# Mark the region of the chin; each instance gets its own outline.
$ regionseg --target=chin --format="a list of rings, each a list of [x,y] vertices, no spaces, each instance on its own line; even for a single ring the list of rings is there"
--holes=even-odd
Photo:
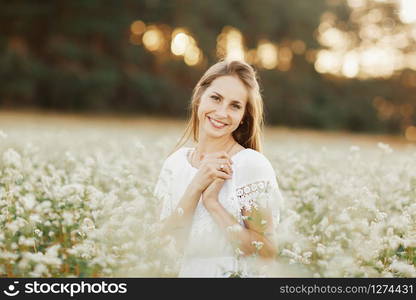
[[[210,136],[213,137],[219,137],[226,136],[231,134],[231,132],[227,131],[222,131],[218,130],[218,131],[214,129],[210,128],[205,128],[205,133]]]
[[[218,138],[223,136],[228,135],[228,132],[214,132],[211,130],[207,130],[206,133],[207,135],[212,137],[216,137]]]

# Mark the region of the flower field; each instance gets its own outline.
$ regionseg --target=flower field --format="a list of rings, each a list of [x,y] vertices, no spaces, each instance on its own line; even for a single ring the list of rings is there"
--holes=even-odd
[[[181,134],[184,123],[139,122],[128,120],[97,120],[86,118],[34,116],[0,114],[0,276],[83,277],[175,277],[178,270],[178,254],[171,240],[159,237],[157,220],[160,204],[152,194],[162,163]],[[280,129],[268,129],[265,136],[264,153],[272,163],[285,201],[278,233],[279,255],[271,271],[272,276],[311,277],[416,277],[416,146],[384,137],[368,137],[343,134],[317,134]]]

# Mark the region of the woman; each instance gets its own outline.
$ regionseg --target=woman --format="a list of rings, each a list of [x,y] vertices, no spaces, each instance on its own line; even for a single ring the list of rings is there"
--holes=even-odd
[[[162,202],[160,217],[164,233],[174,236],[177,243],[184,251],[179,277],[204,277],[261,276],[253,266],[253,261],[271,262],[276,254],[275,228],[279,220],[279,207],[282,201],[274,170],[265,156],[261,152],[261,138],[263,122],[263,104],[255,72],[251,66],[241,61],[227,61],[223,60],[210,67],[199,81],[194,89],[190,106],[191,116],[184,134],[174,150],[164,162],[154,193]],[[194,148],[182,147],[191,136],[196,144]]]

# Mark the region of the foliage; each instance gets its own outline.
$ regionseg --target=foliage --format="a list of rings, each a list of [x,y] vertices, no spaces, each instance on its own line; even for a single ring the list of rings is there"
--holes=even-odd
[[[217,61],[216,52],[216,39],[224,26],[233,26],[243,33],[246,44],[250,49],[256,47],[259,39],[265,38],[283,45],[291,41],[302,40],[311,51],[320,47],[315,37],[322,13],[327,10],[333,12],[342,20],[347,21],[350,13],[346,1],[300,0],[290,2],[266,0],[256,1],[191,1],[187,0],[165,1],[81,1],[20,1],[1,1],[0,74],[0,107],[11,108],[40,108],[54,110],[134,113],[184,117],[192,89],[207,67]],[[376,96],[380,96],[395,104],[414,103],[414,86],[402,85],[414,77],[414,71],[408,70],[389,79],[364,81],[339,79],[317,73],[312,63],[306,60],[306,55],[295,55],[289,71],[259,70],[269,124],[283,124],[291,126],[362,131],[398,132],[404,128],[400,118],[400,109],[391,119],[379,120],[373,101]],[[179,26],[189,28],[206,56],[204,63],[196,67],[189,67],[170,53],[155,55],[141,46],[134,45],[129,42],[131,22],[141,20],[148,24],[164,24],[174,28]],[[382,8],[389,4],[377,3]]]

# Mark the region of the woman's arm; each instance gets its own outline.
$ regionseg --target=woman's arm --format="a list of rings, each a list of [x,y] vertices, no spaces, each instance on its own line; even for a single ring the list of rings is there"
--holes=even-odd
[[[274,238],[271,227],[272,222],[270,213],[262,210],[253,208],[249,211],[244,210],[242,214],[246,217],[245,224],[247,228],[240,225],[230,213],[219,203],[218,199],[213,199],[209,200],[205,199],[204,204],[207,209],[216,223],[226,232],[229,239],[233,244],[238,244],[241,251],[243,251],[246,256],[257,252],[261,256],[265,258],[274,258],[276,254],[277,250],[274,244]],[[265,236],[269,234],[269,238]]]
[[[185,191],[176,208],[167,218],[162,221],[162,226],[161,235],[172,235],[176,240],[179,244],[180,248],[182,248],[188,236],[193,216],[201,195],[201,191],[200,191],[192,185],[190,184]]]

